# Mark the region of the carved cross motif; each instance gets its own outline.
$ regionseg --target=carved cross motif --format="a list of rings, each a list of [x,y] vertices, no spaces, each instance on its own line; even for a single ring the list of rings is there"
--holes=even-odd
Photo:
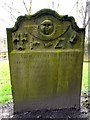
[[[27,33],[14,33],[13,36],[13,40],[14,44],[16,47],[15,48],[19,50],[24,50],[25,48],[25,44],[27,41]]]

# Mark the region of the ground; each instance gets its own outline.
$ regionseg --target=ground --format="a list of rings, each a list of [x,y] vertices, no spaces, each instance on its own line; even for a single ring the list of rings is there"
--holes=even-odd
[[[64,118],[65,120],[73,118],[78,118],[74,120],[78,120],[77,119],[79,120],[81,118],[90,119],[90,92],[82,92],[81,99],[81,109],[79,110],[73,109],[75,108],[67,109],[62,109],[64,110],[58,109],[53,110],[49,109],[39,110],[29,111],[24,112],[26,113],[15,114],[14,116],[13,111],[13,102],[11,101],[6,104],[2,105],[0,108],[0,118],[19,118],[17,119],[21,118],[25,118],[23,119],[28,118],[39,118],[37,119],[42,118],[51,118],[49,119],[58,118]]]

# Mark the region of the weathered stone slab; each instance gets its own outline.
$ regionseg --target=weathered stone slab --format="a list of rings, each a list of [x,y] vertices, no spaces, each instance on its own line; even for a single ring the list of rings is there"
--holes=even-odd
[[[14,112],[19,112],[26,111],[34,109],[39,109],[50,108],[54,109],[61,108],[67,108],[74,107],[79,108],[80,106],[80,95],[81,91],[82,75],[83,56],[84,40],[84,29],[80,29],[76,24],[73,17],[63,16],[59,16],[56,12],[51,10],[46,9],[38,12],[34,15],[30,16],[22,16],[18,18],[14,28],[8,28],[7,30],[8,48],[10,66],[11,80],[12,88],[12,92],[14,103]]]

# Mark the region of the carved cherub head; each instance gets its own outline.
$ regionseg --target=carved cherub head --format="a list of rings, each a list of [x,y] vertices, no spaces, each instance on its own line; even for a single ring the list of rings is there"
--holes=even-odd
[[[48,35],[52,33],[54,29],[54,26],[51,20],[44,20],[40,25],[40,30],[43,34]]]

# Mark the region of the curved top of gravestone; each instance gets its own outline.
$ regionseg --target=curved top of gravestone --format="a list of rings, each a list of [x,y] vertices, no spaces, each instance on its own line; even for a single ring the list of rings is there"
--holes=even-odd
[[[32,15],[19,16],[17,19],[17,20],[14,27],[10,29],[12,30],[10,31],[16,31],[19,27],[21,22],[24,20],[38,19],[39,17],[47,15],[45,16],[52,16],[59,20],[59,21],[63,21],[61,22],[66,21],[70,22],[70,23],[72,27],[76,32],[80,32],[80,31],[84,32],[85,30],[85,28],[79,28],[76,23],[74,17],[70,16],[70,17],[67,15],[59,15],[56,11],[49,9],[43,9],[39,11]]]
[[[62,16],[58,14],[58,13],[53,10],[49,9],[43,9],[32,15],[19,16],[17,19],[17,20],[14,27],[12,28],[7,28],[7,36],[9,47],[9,51],[16,50],[30,50],[53,49],[82,49],[83,47],[83,42],[85,33],[85,29],[83,28],[79,28],[76,23],[74,18],[67,15]]]

